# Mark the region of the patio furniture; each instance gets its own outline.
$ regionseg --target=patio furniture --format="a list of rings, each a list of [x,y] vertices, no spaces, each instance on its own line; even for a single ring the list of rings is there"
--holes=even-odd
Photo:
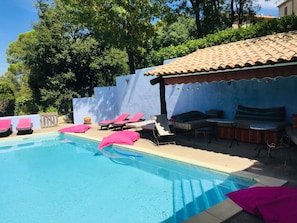
[[[235,136],[233,134],[233,127],[228,124],[224,123],[218,123],[219,133],[219,137],[225,139],[231,139],[235,137],[236,140],[244,142],[260,144],[260,143],[269,139],[277,139],[285,129],[288,123],[285,120],[285,107],[265,108],[255,108],[238,105],[234,119],[236,123]],[[256,125],[273,125],[274,127],[270,129],[265,130],[253,128],[250,127]]]
[[[125,126],[129,128],[146,128],[146,126],[150,125],[148,126],[154,125],[154,120],[144,120],[146,121],[134,122],[130,123],[126,123]]]
[[[212,143],[211,142],[214,137],[217,142],[218,140],[216,134],[215,128],[216,124],[214,124],[214,125],[206,127],[199,128],[194,130],[195,136],[196,137],[202,135],[204,137],[208,137],[208,143]]]
[[[199,111],[191,111],[180,114],[172,116],[171,119],[173,120],[172,124],[175,131],[181,130],[182,131],[188,131],[190,132],[196,129],[203,127],[204,127],[209,123],[205,120],[209,117],[204,113]]]
[[[294,126],[289,126],[287,127],[286,128],[286,133],[292,142],[296,145],[297,145],[297,128],[292,127]]]
[[[32,133],[33,131],[32,126],[33,128],[33,122],[32,124],[31,118],[20,118],[16,127],[17,132],[18,136],[20,134]]]
[[[3,135],[7,136],[12,132],[12,128],[11,119],[1,119],[0,122],[0,134]]]
[[[229,146],[231,148],[235,140],[238,146],[239,145],[238,140],[236,138],[236,128],[237,124],[236,120],[224,119],[215,118],[211,118],[206,120],[206,121],[210,123],[214,123],[217,125],[215,126],[221,125],[228,126],[229,130],[231,130],[227,133],[232,136],[230,137],[231,141],[231,142]]]
[[[214,109],[210,109],[205,112],[205,113],[198,111],[191,111],[187,112],[177,115],[171,116],[173,129],[176,131],[180,130],[183,131],[188,131],[189,133],[194,132],[195,134],[200,131],[202,132],[204,127],[205,130],[207,130],[207,127],[212,127],[216,124],[214,123],[207,122],[208,117],[209,118],[222,118],[223,114],[223,110]]]
[[[175,134],[171,132],[168,121],[167,116],[164,114],[160,114],[162,115],[158,115],[154,116],[155,127],[153,130],[153,134],[155,139],[155,143],[159,146],[161,144],[168,144],[172,143],[175,144]]]
[[[112,123],[112,126],[116,128],[120,128],[122,131],[123,129],[124,128],[126,124],[131,123],[140,122],[138,121],[142,120],[142,118],[144,115],[144,113],[137,113],[133,115],[130,119],[122,121],[116,121]]]
[[[256,150],[258,150],[258,152],[256,156],[257,158],[260,154],[261,150],[266,149],[267,149],[268,155],[269,156],[271,157],[271,150],[275,148],[276,148],[277,142],[276,144],[277,139],[274,138],[265,140],[265,132],[268,131],[276,131],[278,126],[273,123],[254,122],[256,123],[250,123],[250,129],[255,130],[260,132],[260,143],[257,145]],[[262,147],[261,145],[262,143]]]
[[[98,125],[99,125],[101,130],[104,129],[109,129],[110,126],[115,122],[123,121],[127,119],[130,114],[128,113],[124,113],[122,114],[116,118],[112,120],[107,120],[99,122]]]

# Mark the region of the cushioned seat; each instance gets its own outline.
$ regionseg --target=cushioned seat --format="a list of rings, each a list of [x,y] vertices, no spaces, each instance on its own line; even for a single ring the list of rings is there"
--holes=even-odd
[[[174,129],[178,129],[188,131],[203,127],[204,126],[207,124],[206,118],[207,120],[208,116],[206,114],[199,111],[191,111],[189,112],[183,113],[178,115],[172,116],[173,123],[173,127]]]
[[[11,119],[1,119],[0,122],[0,133],[3,134],[9,135],[12,131],[12,126]]]
[[[233,139],[234,137],[233,135],[235,130],[235,138],[240,141],[251,143],[261,143],[265,142],[269,139],[277,139],[288,124],[285,120],[285,107],[265,108],[255,108],[238,105],[234,119],[234,126],[230,126],[230,124],[226,123],[218,123],[219,131],[219,137],[226,139]]]

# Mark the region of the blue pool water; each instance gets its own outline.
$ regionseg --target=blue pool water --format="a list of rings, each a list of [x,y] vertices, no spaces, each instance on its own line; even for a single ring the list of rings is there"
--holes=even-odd
[[[127,223],[132,222],[153,223],[157,222],[178,223],[226,199],[225,193],[251,186],[255,182],[221,173],[146,154],[141,154],[119,148],[114,152],[115,147],[108,147],[105,156],[97,152],[98,142],[62,134],[48,135],[0,142],[0,222],[9,223],[29,222],[34,223],[74,223],[123,222]],[[107,158],[111,156],[116,158]]]

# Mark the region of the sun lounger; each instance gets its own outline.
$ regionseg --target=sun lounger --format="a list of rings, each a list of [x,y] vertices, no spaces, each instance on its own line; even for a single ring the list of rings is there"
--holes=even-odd
[[[126,123],[125,126],[129,128],[146,128],[146,126],[149,126],[147,125],[152,126],[154,124],[154,120],[144,120],[146,121],[134,122],[130,123]]]
[[[5,134],[9,135],[12,131],[12,128],[11,119],[3,119],[1,120],[0,121],[0,132],[1,134]]]
[[[172,143],[175,144],[175,134],[171,132],[169,125],[168,120],[165,114],[161,114],[163,115],[156,115],[154,119],[155,121],[155,127],[153,131],[153,134],[155,138],[155,141],[157,145],[164,144],[168,144]]]
[[[129,119],[127,120],[121,121],[117,121],[112,124],[113,127],[123,129],[127,123],[132,123],[139,122],[141,119],[142,121],[142,117],[144,116],[144,113],[137,113]]]
[[[107,120],[99,122],[98,124],[100,127],[100,129],[109,129],[109,128],[114,122],[118,122],[126,120],[130,114],[126,113],[123,113],[125,114],[122,114],[118,117],[115,119],[111,120]]]
[[[21,118],[18,123],[16,127],[16,130],[19,132],[16,134],[25,133],[31,133],[33,132],[32,127],[33,127],[33,123],[31,122],[31,118]]]

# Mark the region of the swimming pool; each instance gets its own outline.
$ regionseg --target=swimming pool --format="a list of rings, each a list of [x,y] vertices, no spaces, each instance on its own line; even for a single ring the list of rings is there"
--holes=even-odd
[[[73,222],[77,223],[86,222],[90,223],[97,222],[141,222],[145,223],[164,222],[178,223],[224,200],[226,193],[253,185],[256,182],[245,179],[166,159],[146,154],[138,154],[130,156],[125,155],[133,152],[117,148],[122,153],[113,154],[114,147],[107,148],[108,153],[120,158],[111,159],[97,152],[98,142],[64,134],[52,134],[44,136],[37,136],[13,140],[8,140],[0,143],[0,218],[2,222],[14,222],[46,223],[55,222],[64,223]]]

